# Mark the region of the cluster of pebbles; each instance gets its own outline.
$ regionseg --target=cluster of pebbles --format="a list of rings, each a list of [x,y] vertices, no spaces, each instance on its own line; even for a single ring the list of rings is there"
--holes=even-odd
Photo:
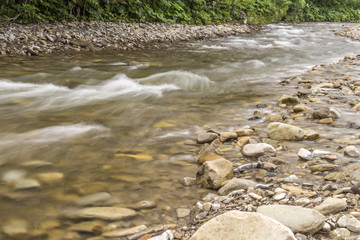
[[[50,23],[32,24],[0,23],[0,55],[37,55],[68,51],[76,52],[83,51],[122,50],[126,50],[163,47],[167,44],[178,41],[183,41],[194,40],[243,34],[251,31],[254,27],[250,27],[246,25],[208,25],[204,26],[182,25],[176,25],[156,23],[135,23],[131,24],[127,23],[101,22],[68,22],[64,23]]]
[[[175,239],[207,239],[204,232],[216,239],[223,237],[221,231],[228,232],[245,226],[234,226],[230,229],[224,227],[223,221],[228,223],[232,220],[225,220],[229,211],[237,210],[243,213],[256,212],[265,215],[278,221],[290,229],[294,235],[294,239],[302,240],[319,239],[360,239],[360,201],[359,153],[360,135],[358,131],[360,124],[356,117],[360,109],[360,55],[353,57],[346,57],[338,62],[327,65],[315,66],[304,74],[285,79],[280,84],[294,90],[294,94],[281,96],[275,103],[258,104],[259,111],[254,112],[253,120],[258,121],[248,127],[222,133],[214,128],[205,129],[198,134],[196,140],[186,144],[200,144],[198,163],[199,167],[196,177],[184,179],[184,184],[196,184],[213,190],[184,214],[184,210],[178,212],[178,217],[187,219],[173,231]],[[216,232],[210,230],[218,225]],[[289,166],[297,164],[295,169]],[[259,232],[265,230],[260,228]]]

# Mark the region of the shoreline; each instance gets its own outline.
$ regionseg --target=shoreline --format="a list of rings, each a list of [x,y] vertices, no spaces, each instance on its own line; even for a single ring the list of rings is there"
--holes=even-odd
[[[201,26],[189,25],[153,23],[125,23],[103,22],[69,22],[67,23],[51,23],[28,24],[5,23],[0,24],[0,56],[34,56],[62,52],[80,52],[89,51],[94,52],[114,50],[128,50],[145,49],[150,48],[155,49],[163,47],[174,42],[198,40],[239,35],[259,30],[257,26],[227,24],[219,25],[207,25]]]

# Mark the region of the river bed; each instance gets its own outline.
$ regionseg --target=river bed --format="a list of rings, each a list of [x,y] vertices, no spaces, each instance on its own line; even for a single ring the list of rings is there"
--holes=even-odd
[[[260,32],[233,37],[177,44],[162,50],[142,50],[136,51],[47,55],[38,57],[15,57],[1,58],[0,67],[0,174],[2,178],[0,206],[0,225],[12,218],[26,219],[32,229],[41,229],[44,222],[55,220],[60,224],[56,228],[65,230],[74,223],[63,219],[64,212],[79,208],[78,200],[89,194],[107,192],[113,197],[104,205],[131,206],[143,200],[153,204],[154,208],[141,210],[142,217],[123,223],[126,227],[137,224],[177,223],[176,208],[188,207],[208,191],[194,186],[183,186],[180,181],[185,177],[194,177],[197,169],[195,153],[199,146],[183,144],[188,140],[194,139],[198,131],[207,126],[222,131],[230,131],[264,121],[252,117],[258,103],[273,103],[282,95],[296,92],[293,86],[285,86],[278,84],[287,77],[302,73],[315,65],[332,63],[348,55],[356,55],[360,43],[335,35],[335,33],[354,25],[337,23],[267,24]],[[36,180],[40,185],[25,189],[17,188],[16,183],[20,179]],[[44,178],[42,173],[50,173],[51,178]]]

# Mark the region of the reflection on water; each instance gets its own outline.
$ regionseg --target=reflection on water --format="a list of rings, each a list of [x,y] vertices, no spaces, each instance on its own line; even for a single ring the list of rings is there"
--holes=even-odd
[[[360,44],[334,35],[333,30],[339,31],[344,27],[340,24],[319,23],[321,24],[267,25],[261,32],[238,37],[182,44],[171,49],[88,54],[81,54],[74,56],[51,56],[1,59],[0,68],[0,176],[16,170],[24,177],[37,179],[38,173],[59,172],[64,174],[63,180],[54,184],[41,182],[41,189],[25,191],[27,195],[19,195],[11,183],[1,184],[0,222],[4,222],[10,215],[27,219],[34,225],[46,219],[57,218],[64,209],[76,206],[76,201],[85,193],[77,190],[81,186],[90,186],[86,193],[108,191],[120,204],[127,205],[144,200],[156,201],[158,207],[152,212],[144,213],[143,220],[153,224],[165,221],[175,221],[164,216],[173,216],[176,208],[189,205],[194,199],[198,199],[203,191],[194,187],[183,187],[179,180],[186,176],[194,176],[197,167],[193,156],[198,147],[184,144],[185,140],[194,138],[196,132],[205,124],[223,131],[248,125],[257,103],[275,102],[276,96],[294,91],[277,84],[284,78],[299,73],[316,64],[329,63],[348,55],[353,55]]]

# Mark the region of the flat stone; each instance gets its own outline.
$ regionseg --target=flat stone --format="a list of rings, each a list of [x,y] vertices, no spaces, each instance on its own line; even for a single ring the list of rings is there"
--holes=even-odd
[[[38,160],[34,160],[34,161],[25,162],[21,164],[21,166],[26,167],[31,167],[36,168],[52,166],[53,164],[50,162]]]
[[[331,152],[322,150],[317,150],[317,149],[313,151],[312,154],[313,158],[320,157],[331,154]]]
[[[360,221],[353,216],[349,214],[347,215],[341,216],[337,222],[338,226],[341,227],[346,228],[353,232],[359,233],[360,231]]]
[[[94,219],[111,220],[109,221],[116,220],[120,220],[125,219],[136,216],[137,214],[135,211],[130,209],[117,207],[89,207],[91,208],[86,208],[75,211],[71,217],[73,218]]]
[[[314,208],[316,210],[325,215],[327,215],[337,213],[342,211],[346,209],[347,208],[347,204],[346,199],[342,199],[329,197],[330,198],[325,199],[322,203]]]
[[[345,239],[345,238],[350,236],[351,234],[349,230],[345,228],[337,228],[337,229],[330,231],[329,236],[332,239],[338,239],[340,240]]]
[[[105,192],[99,192],[101,193],[96,193],[84,196],[77,200],[76,203],[81,206],[85,206],[108,201],[110,198],[111,200],[111,196],[109,193]]]
[[[232,178],[233,174],[233,165],[230,161],[226,160],[223,160],[219,159],[221,160],[208,161],[206,162],[198,169],[196,177],[197,184],[198,184],[204,187],[214,189],[218,189],[221,187],[221,183]]]
[[[276,201],[278,201],[283,200],[286,196],[288,194],[284,193],[276,193],[278,194],[274,195],[273,199]]]
[[[39,182],[37,180],[33,179],[21,179],[15,182],[14,189],[17,190],[24,190],[40,188],[41,186]]]
[[[135,209],[136,210],[147,209],[151,209],[156,207],[157,205],[155,201],[148,200],[145,200],[138,202],[129,206],[129,208]]]
[[[221,133],[219,138],[221,142],[224,142],[232,139],[236,139],[238,136],[239,135],[235,132],[225,132]]]
[[[107,232],[102,234],[102,236],[107,237],[113,238],[118,237],[122,237],[130,235],[135,234],[142,231],[147,229],[147,226],[145,225],[141,225],[134,227],[130,228],[120,229],[113,231]]]
[[[333,119],[331,118],[322,118],[324,119],[319,119],[317,122],[321,124],[329,124],[333,123]]]
[[[251,180],[237,178],[233,178],[225,185],[219,189],[218,193],[221,195],[227,195],[233,191],[242,189],[246,190],[250,187],[255,188],[257,184],[257,183]]]
[[[282,187],[282,188],[292,193],[293,195],[298,196],[313,197],[317,195],[317,193],[312,191],[309,191],[300,187],[301,186],[296,186],[288,184],[284,184],[280,186]]]
[[[27,173],[25,170],[11,170],[9,171],[8,171],[3,174],[2,181],[6,182],[10,182],[22,179],[25,177],[26,177]]]
[[[304,132],[301,128],[287,124],[278,122],[273,122],[268,125],[267,128],[268,135],[271,139],[276,140],[303,140],[304,136]]]
[[[214,140],[218,138],[218,135],[216,133],[202,132],[204,133],[199,133],[197,136],[197,143],[201,144],[206,143],[212,142]]]
[[[216,217],[207,222],[198,229],[190,239],[191,240],[212,240],[216,239],[220,240],[251,240],[249,239],[258,240],[297,240],[289,228],[275,220],[261,214],[246,212],[241,212],[236,210],[232,210]]]
[[[295,105],[293,108],[293,111],[296,113],[308,111],[310,108],[304,105],[300,104],[297,104],[299,105]]]
[[[22,219],[13,219],[3,224],[2,229],[5,234],[11,238],[18,239],[29,239],[31,235],[30,234],[28,230],[28,222]]]
[[[347,146],[344,150],[345,155],[352,157],[358,157],[360,156],[359,152],[355,146]]]
[[[300,149],[298,153],[299,158],[300,158],[304,160],[309,161],[313,159],[312,153],[309,151],[303,148],[300,148]]]
[[[225,158],[215,153],[211,152],[210,152],[208,153],[207,153],[199,157],[197,161],[199,165],[200,165],[207,161],[211,161],[221,159],[226,160]]]
[[[243,147],[242,151],[245,156],[252,157],[257,157],[265,155],[274,156],[276,156],[276,151],[274,147],[268,144],[264,143],[257,143],[253,144],[247,144]]]
[[[349,174],[345,172],[332,172],[334,173],[330,173],[325,176],[324,179],[330,181],[338,182],[346,180],[349,176]]]
[[[257,212],[267,216],[276,220],[288,227],[295,233],[302,233],[311,234],[315,233],[320,230],[323,226],[325,222],[325,218],[322,214],[317,211],[313,209],[305,208],[299,206],[279,205],[265,205],[257,208]]]
[[[120,158],[131,158],[135,160],[145,162],[152,161],[153,159],[153,157],[147,154],[133,154],[121,153],[117,153],[116,152],[115,157]]]
[[[189,216],[191,211],[190,210],[190,209],[183,208],[179,208],[175,211],[177,212],[177,217],[179,218],[183,218]]]
[[[251,129],[241,129],[233,131],[236,132],[239,137],[246,136],[250,136],[254,135],[254,131]]]
[[[94,233],[98,234],[102,233],[104,227],[102,222],[98,221],[85,221],[87,222],[82,222],[74,224],[73,223],[69,229],[70,231],[83,232],[90,233]]]
[[[312,172],[319,171],[321,172],[326,171],[330,171],[338,168],[340,166],[333,164],[317,164],[315,165],[309,166],[309,168]]]
[[[102,192],[107,191],[108,187],[107,186],[104,182],[92,182],[90,183],[85,183],[77,184],[72,186],[71,189],[72,190],[77,193],[81,195],[88,195],[94,193]]]
[[[36,174],[36,178],[40,180],[40,182],[48,184],[52,184],[60,182],[64,179],[64,174],[60,172],[49,172],[45,173],[42,173]]]

